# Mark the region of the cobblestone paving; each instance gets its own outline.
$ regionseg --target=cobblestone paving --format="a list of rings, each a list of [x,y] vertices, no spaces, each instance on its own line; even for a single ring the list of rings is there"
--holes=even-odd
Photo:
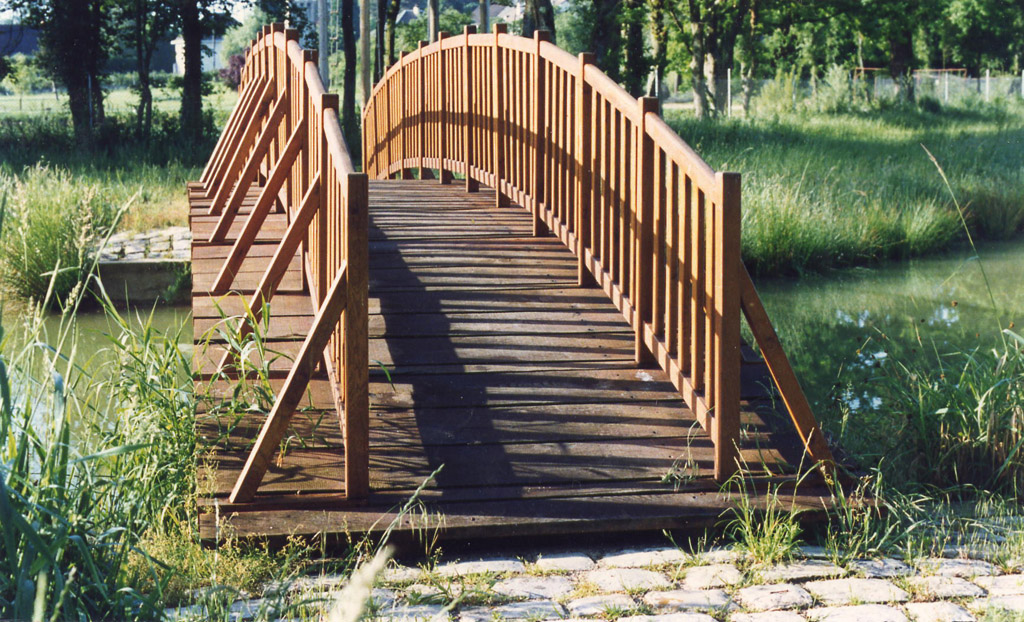
[[[131,261],[161,259],[190,260],[191,234],[188,227],[170,227],[163,229],[153,230],[139,233],[125,232],[114,234],[100,254],[100,260],[105,262],[116,261]]]
[[[724,549],[693,556],[672,548],[649,548],[605,552],[573,551],[516,557],[442,560],[431,569],[394,565],[379,577],[367,619],[382,622],[490,622],[501,620],[536,622],[560,620],[617,620],[621,622],[969,622],[981,619],[990,608],[1005,610],[1014,619],[1024,615],[1024,567],[966,559],[925,559],[907,563],[894,559],[854,560],[838,565],[827,560],[802,557],[767,568],[759,567],[742,554]],[[341,577],[307,578],[291,586],[291,590],[330,596],[345,582]],[[258,609],[256,600],[235,603],[235,619],[245,619]]]

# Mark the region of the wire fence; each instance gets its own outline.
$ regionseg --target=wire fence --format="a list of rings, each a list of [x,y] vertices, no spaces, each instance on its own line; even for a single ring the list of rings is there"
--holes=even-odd
[[[708,84],[709,106],[713,107],[716,92],[723,112],[742,115],[748,106],[756,110],[798,109],[805,108],[834,109],[846,106],[864,105],[896,99],[900,95],[899,86],[895,80],[879,71],[850,72],[843,70],[815,79],[797,79],[789,77],[747,80],[729,78]],[[985,75],[974,77],[951,71],[919,72],[914,73],[913,83],[914,97],[920,101],[929,100],[945,106],[967,107],[983,102],[1024,100],[1024,72],[1020,75]],[[682,107],[694,107],[694,93],[688,80],[672,74],[661,89],[662,101]]]

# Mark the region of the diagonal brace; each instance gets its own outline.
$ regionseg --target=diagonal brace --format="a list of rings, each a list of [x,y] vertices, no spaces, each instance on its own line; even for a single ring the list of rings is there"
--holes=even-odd
[[[271,173],[229,254],[222,267],[211,290],[211,294],[219,294],[227,291],[272,207],[279,191],[288,177],[293,164],[306,142],[306,123],[303,119],[296,126],[288,140],[281,156]],[[236,212],[224,211],[211,238],[223,239],[235,218]]]
[[[230,498],[230,503],[244,503],[252,500],[289,425],[293,415],[305,392],[314,370],[323,353],[346,306],[347,278],[348,274],[347,264],[342,264],[329,289],[327,296],[318,311],[311,330],[304,341],[294,364],[270,413],[264,423],[259,435],[233,488]]]

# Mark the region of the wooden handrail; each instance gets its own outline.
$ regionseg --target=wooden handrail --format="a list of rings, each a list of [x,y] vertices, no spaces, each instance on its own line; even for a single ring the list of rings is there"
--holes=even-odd
[[[249,302],[249,317],[258,321],[264,303],[271,301],[294,253],[301,252],[303,283],[317,312],[315,321],[265,423],[230,496],[231,503],[251,502],[317,365],[323,360],[333,388],[342,422],[345,451],[345,497],[352,499],[366,498],[369,490],[368,459],[368,357],[367,353],[368,223],[368,177],[355,171],[339,124],[337,96],[326,92],[319,75],[315,55],[302,49],[297,40],[298,33],[276,24],[265,28],[248,49],[241,77],[239,102],[199,182],[189,190],[212,200],[210,212],[221,216],[210,243],[234,238],[234,244],[212,288],[211,295],[228,292],[265,219],[276,208],[284,208],[289,225]],[[259,188],[259,198],[248,214],[240,214],[244,196]],[[226,352],[219,367],[229,369],[237,353]],[[240,338],[254,330],[245,319],[236,329]],[[232,234],[234,220],[246,219],[238,233]]]
[[[759,309],[740,258],[740,175],[714,171],[658,117],[654,100],[633,98],[594,65],[589,54],[574,58],[538,32],[532,40],[507,34],[500,26],[491,34],[476,34],[474,29],[421,46],[392,66],[374,88],[363,113],[363,168],[371,178],[406,176],[417,167],[422,178],[432,178],[434,168],[443,184],[454,174],[464,175],[469,191],[479,182],[495,188],[500,201],[510,199],[533,211],[537,236],[552,231],[578,258],[580,284],[595,283],[603,289],[635,331],[637,364],[657,364],[666,372],[715,444],[715,477],[726,480],[737,468],[740,422],[741,308],[756,319],[750,323],[759,344],[770,344],[765,356],[812,460],[831,463],[831,455],[787,363]]]

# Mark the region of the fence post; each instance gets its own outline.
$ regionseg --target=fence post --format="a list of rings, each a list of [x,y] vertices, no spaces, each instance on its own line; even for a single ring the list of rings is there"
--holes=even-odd
[[[532,176],[533,182],[531,207],[533,219],[532,232],[535,237],[540,237],[548,234],[548,228],[541,214],[545,186],[544,175],[545,142],[547,138],[545,105],[546,99],[546,69],[541,50],[541,43],[550,41],[550,32],[538,29],[534,34],[535,47],[533,69],[533,99],[532,103],[533,113],[533,149]]]
[[[350,173],[347,177],[347,224],[343,241],[347,265],[346,302],[343,318],[343,362],[345,477],[346,497],[357,499],[366,498],[369,492],[368,445],[368,299],[368,176],[363,173]]]
[[[322,305],[326,295],[329,279],[327,272],[328,224],[328,197],[329,193],[328,184],[328,146],[326,134],[323,130],[328,110],[333,110],[337,113],[339,100],[337,94],[323,93],[321,97],[321,114],[319,122],[319,172],[321,176],[321,191],[319,195],[319,207],[317,211],[316,241],[316,261],[315,268],[316,288],[318,305]]]
[[[508,198],[501,190],[502,176],[505,159],[504,148],[505,126],[503,99],[505,90],[504,79],[503,56],[499,42],[501,35],[507,33],[507,23],[495,23],[493,26],[494,38],[493,57],[494,67],[492,72],[494,77],[492,93],[493,153],[493,159],[494,187],[496,195],[496,207],[502,207],[511,204]]]
[[[427,119],[426,68],[426,62],[424,58],[424,49],[428,42],[422,40],[418,42],[418,61],[419,89],[418,93],[419,103],[418,121],[419,143],[419,175],[421,180],[433,178],[432,171],[426,167],[424,161],[426,156],[427,146],[427,139],[426,135]]]
[[[648,113],[657,114],[659,100],[655,97],[640,97],[637,101],[640,118],[637,151],[639,158],[636,168],[635,207],[637,219],[636,244],[633,261],[635,262],[635,279],[633,285],[635,289],[635,363],[641,367],[650,366],[656,362],[645,343],[645,325],[652,321],[653,275],[649,260],[654,251],[654,206],[655,162],[653,141],[646,133],[646,121]]]
[[[575,193],[574,201],[576,206],[577,274],[578,285],[582,287],[594,284],[595,280],[586,264],[585,255],[592,242],[591,232],[592,228],[592,155],[591,150],[593,129],[591,93],[591,88],[586,84],[586,67],[596,61],[593,53],[582,53],[578,55],[579,63],[576,94],[577,107],[576,114],[576,151],[577,155]]]
[[[473,161],[473,119],[472,100],[473,88],[472,83],[473,77],[472,62],[473,56],[469,41],[470,35],[476,33],[476,25],[466,25],[464,29],[464,61],[465,67],[463,97],[465,109],[465,115],[463,125],[464,156],[466,192],[478,192],[480,182],[471,176],[470,168]]]
[[[439,100],[439,176],[441,184],[446,185],[451,183],[452,175],[444,166],[447,155],[447,124],[449,114],[447,108],[448,104],[446,97],[447,70],[445,65],[444,40],[449,36],[447,32],[441,31],[438,35],[438,78]]]
[[[740,348],[740,320],[741,306],[740,273],[742,266],[740,259],[740,174],[717,172],[716,179],[719,192],[713,214],[714,247],[713,332],[713,353],[714,367],[713,376],[706,381],[713,383],[713,401],[711,405],[711,435],[714,445],[715,459],[714,463],[715,477],[720,483],[726,480],[737,470],[739,431],[741,353]]]
[[[731,68],[727,68],[727,116],[731,118],[732,107]]]
[[[400,137],[400,159],[401,157],[400,175],[401,179],[413,179],[411,167],[406,165],[409,157],[409,147],[407,137],[408,116],[407,112],[408,104],[408,88],[406,78],[406,61],[407,53],[401,50],[399,61],[399,75],[400,95],[399,100],[401,108],[400,113],[399,127]]]
[[[991,83],[990,74],[990,69],[986,69],[985,84],[985,101],[988,102],[990,101],[990,87]]]

